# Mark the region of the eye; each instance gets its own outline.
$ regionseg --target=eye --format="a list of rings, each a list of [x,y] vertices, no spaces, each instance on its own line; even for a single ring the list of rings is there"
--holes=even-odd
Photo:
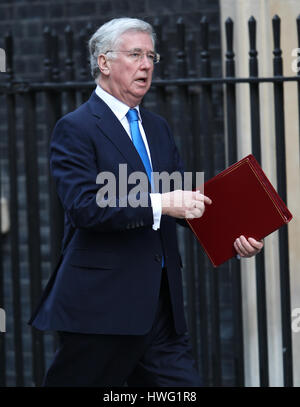
[[[142,55],[141,54],[140,52],[133,51],[135,52],[131,52],[130,54],[130,57],[138,59],[136,58],[138,58]]]
[[[148,54],[147,56],[149,60],[154,61],[155,57],[155,55],[151,53],[152,54]]]

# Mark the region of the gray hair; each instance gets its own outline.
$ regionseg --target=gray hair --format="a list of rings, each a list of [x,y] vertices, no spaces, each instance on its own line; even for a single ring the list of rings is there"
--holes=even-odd
[[[88,43],[90,56],[91,73],[94,79],[97,79],[99,77],[100,73],[97,60],[100,54],[104,54],[108,51],[115,48],[119,41],[122,34],[129,31],[140,32],[144,32],[149,34],[152,40],[154,47],[155,45],[155,39],[156,39],[154,31],[151,25],[143,20],[132,18],[123,17],[123,18],[112,19],[103,25],[93,34]]]

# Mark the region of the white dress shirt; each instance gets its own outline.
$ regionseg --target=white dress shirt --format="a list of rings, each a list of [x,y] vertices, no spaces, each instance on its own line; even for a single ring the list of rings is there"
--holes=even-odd
[[[130,126],[128,121],[126,115],[130,107],[125,104],[104,90],[98,85],[97,86],[95,92],[109,107],[118,119],[131,139]],[[155,230],[159,229],[160,225],[161,215],[162,211],[161,198],[161,193],[150,193],[151,205],[152,205],[154,224],[153,222],[152,228]],[[150,152],[145,132],[142,125],[142,121],[139,109],[139,105],[134,108],[138,111],[139,121],[139,127],[146,149],[150,162],[152,168],[152,164]]]

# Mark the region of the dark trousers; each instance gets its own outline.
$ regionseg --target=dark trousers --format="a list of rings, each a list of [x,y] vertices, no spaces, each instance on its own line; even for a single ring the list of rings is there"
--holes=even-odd
[[[152,329],[148,334],[140,336],[128,335],[106,335],[59,332],[59,346],[53,362],[44,378],[44,386],[123,386],[126,382],[128,386],[200,386],[200,381],[192,355],[192,351],[188,334],[177,335],[174,329],[167,279],[163,269],[163,274],[158,305]]]

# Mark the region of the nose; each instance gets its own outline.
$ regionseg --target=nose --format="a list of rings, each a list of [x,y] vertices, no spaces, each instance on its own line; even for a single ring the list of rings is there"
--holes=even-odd
[[[140,66],[146,67],[148,69],[154,66],[153,65],[153,64],[149,59],[146,53],[143,53],[140,60]]]

